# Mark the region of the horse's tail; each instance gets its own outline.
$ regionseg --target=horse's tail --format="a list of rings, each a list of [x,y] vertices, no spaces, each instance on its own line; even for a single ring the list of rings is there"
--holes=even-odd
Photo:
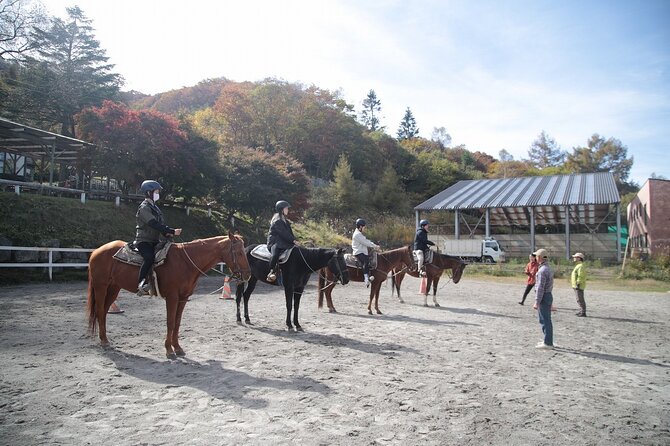
[[[318,275],[318,307],[320,310],[323,306],[325,281],[325,274],[321,274],[321,270]]]
[[[88,294],[87,301],[88,323],[88,331],[90,335],[95,334],[97,327],[97,320],[95,308],[95,295],[94,288],[92,285],[92,278],[91,267],[89,263],[89,273]]]

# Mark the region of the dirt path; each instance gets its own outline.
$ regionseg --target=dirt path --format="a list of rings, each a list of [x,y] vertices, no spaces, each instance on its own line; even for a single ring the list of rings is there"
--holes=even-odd
[[[185,312],[182,328],[182,345],[187,351],[186,359],[170,361],[164,357],[165,307],[162,301],[122,294],[123,315],[109,315],[108,332],[114,348],[104,350],[85,333],[85,283],[0,287],[0,344],[3,359],[0,371],[0,443],[9,445],[136,444],[422,444],[551,444],[555,445],[670,444],[670,294],[586,290],[590,318],[575,318],[576,305],[570,289],[556,289],[555,340],[562,348],[548,352],[533,349],[542,333],[532,308],[516,304],[524,286],[469,280],[466,276],[459,285],[448,284],[437,293],[442,307],[423,307],[417,279],[407,277],[404,289],[405,304],[400,304],[387,287],[382,287],[381,316],[367,316],[367,290],[358,282],[334,290],[337,315],[316,309],[315,281],[310,282],[300,313],[305,333],[286,333],[283,326],[285,311],[283,293],[262,284],[250,301],[252,326],[236,326],[234,304],[209,293],[221,285],[221,279],[204,279]]]

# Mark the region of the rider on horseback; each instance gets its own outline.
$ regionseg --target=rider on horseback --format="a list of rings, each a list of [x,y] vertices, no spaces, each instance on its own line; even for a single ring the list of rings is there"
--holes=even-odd
[[[281,200],[275,204],[276,213],[272,217],[267,240],[267,248],[273,254],[270,263],[270,270],[266,278],[267,282],[274,282],[276,279],[276,269],[279,257],[285,250],[299,244],[292,231],[290,223],[286,217],[290,205],[287,201]]]
[[[166,237],[173,235],[180,235],[183,229],[179,228],[175,229],[165,225],[162,214],[160,210],[155,203],[159,198],[159,192],[163,188],[157,181],[151,180],[145,180],[139,188],[145,197],[144,201],[140,205],[136,214],[136,234],[134,244],[137,249],[143,258],[143,262],[139,272],[139,276],[138,295],[148,295],[150,292],[150,285],[146,278],[150,269],[154,262],[155,248],[158,243],[161,234]]]
[[[371,280],[374,280],[374,276],[372,277],[369,276],[369,270],[370,268],[369,263],[368,248],[380,249],[380,246],[367,239],[363,233],[366,226],[366,221],[359,217],[356,221],[356,229],[352,236],[352,246],[353,254],[363,266],[364,277],[366,286],[369,286]]]
[[[420,228],[417,230],[414,241],[414,252],[417,258],[418,267],[419,273],[422,277],[426,275],[424,267],[424,253],[429,250],[429,246],[433,246],[435,245],[432,241],[428,240],[428,230],[429,224],[428,220],[420,220]]]

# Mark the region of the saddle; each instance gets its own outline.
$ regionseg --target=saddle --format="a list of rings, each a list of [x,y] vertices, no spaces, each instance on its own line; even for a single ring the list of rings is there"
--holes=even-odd
[[[124,263],[139,266],[141,266],[143,262],[143,258],[139,252],[135,247],[134,243],[130,242],[125,245],[114,254],[113,258]],[[166,260],[169,249],[174,243],[170,241],[166,241],[158,244],[155,249],[155,257],[153,266],[157,267],[163,264]]]
[[[257,259],[269,262],[271,261],[272,255],[266,244],[260,244],[253,249],[250,253],[251,256]],[[291,247],[282,252],[278,260],[278,264],[282,264],[287,261],[294,247]]]
[[[359,269],[363,269],[363,265],[359,262],[358,258],[353,255],[354,254],[344,254],[344,258],[346,266]],[[377,251],[373,251],[369,257],[370,263],[370,269],[374,271],[377,267]]]

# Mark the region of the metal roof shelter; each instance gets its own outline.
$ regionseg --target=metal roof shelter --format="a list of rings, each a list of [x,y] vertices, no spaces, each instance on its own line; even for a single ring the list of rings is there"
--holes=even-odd
[[[598,172],[581,174],[460,181],[415,207],[417,225],[422,211],[446,210],[455,212],[455,237],[459,239],[459,216],[461,212],[475,213],[480,212],[486,220],[486,237],[490,236],[490,224],[529,226],[531,234],[531,247],[535,249],[535,226],[564,224],[566,229],[566,254],[569,258],[569,230],[571,224],[582,224],[588,226],[596,226],[610,214],[610,205],[615,205],[616,209],[617,235],[620,236],[621,228],[619,209],[620,198],[612,172]],[[617,244],[617,260],[621,259],[620,248]]]
[[[87,142],[31,127],[0,118],[0,151],[16,154],[37,160],[50,161],[50,173],[49,184],[53,183],[54,166],[56,162],[72,162],[90,157],[82,149],[87,148],[94,148],[93,144]]]

